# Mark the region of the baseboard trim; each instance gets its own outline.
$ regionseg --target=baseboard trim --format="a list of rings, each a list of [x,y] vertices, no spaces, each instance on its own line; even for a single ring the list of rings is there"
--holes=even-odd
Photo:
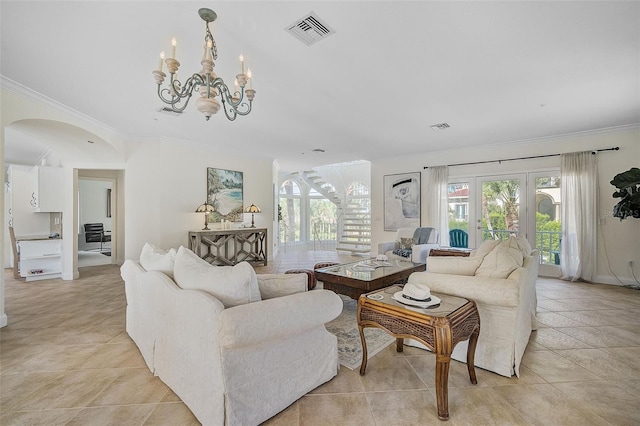
[[[609,275],[600,275],[595,277],[594,283],[603,284],[622,286],[634,285],[638,286],[640,284],[631,278],[625,277],[621,277],[620,276],[618,280],[615,276]]]
[[[0,315],[0,328],[4,327],[8,325],[8,319],[6,315],[7,314],[4,314]]]

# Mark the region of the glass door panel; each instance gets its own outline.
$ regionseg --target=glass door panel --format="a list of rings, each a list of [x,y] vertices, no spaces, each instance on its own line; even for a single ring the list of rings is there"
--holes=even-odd
[[[476,237],[479,242],[491,239],[505,240],[512,234],[526,233],[526,197],[522,197],[526,190],[526,175],[508,176],[495,176],[478,178],[478,195],[479,199],[478,206],[479,210],[476,217]]]
[[[280,242],[286,246],[292,244],[296,244],[301,241],[300,204],[300,198],[289,198],[283,199],[281,198],[280,206],[281,206],[282,219],[280,229]]]
[[[469,182],[457,182],[448,184],[448,225],[450,233],[449,245],[453,247],[459,247],[464,248],[471,247],[469,239],[469,216],[470,212],[469,195]]]
[[[531,241],[533,247],[537,248],[540,254],[540,274],[548,276],[559,276],[561,259],[560,260],[561,234],[561,209],[562,203],[560,179],[560,170],[529,173],[529,187],[533,188],[528,195],[529,205],[535,206],[532,210],[530,217],[529,235],[535,235],[535,241]]]

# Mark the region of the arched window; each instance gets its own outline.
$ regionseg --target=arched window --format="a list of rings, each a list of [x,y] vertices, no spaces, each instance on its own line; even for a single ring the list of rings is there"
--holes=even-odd
[[[361,182],[352,182],[347,189],[347,198],[360,198],[366,196],[368,199],[369,193],[369,187],[365,184]]]
[[[556,207],[553,200],[549,195],[540,192],[536,194],[537,202],[537,211],[542,214],[549,216],[549,220],[556,221]]]
[[[282,184],[280,188],[280,195],[291,196],[300,196],[301,194],[300,188],[297,182],[296,182],[292,180],[287,180],[282,183]]]

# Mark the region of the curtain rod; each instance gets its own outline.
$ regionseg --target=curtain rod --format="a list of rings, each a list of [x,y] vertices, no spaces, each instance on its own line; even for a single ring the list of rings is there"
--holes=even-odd
[[[531,156],[525,157],[513,158],[497,160],[492,160],[473,162],[462,163],[452,164],[446,165],[449,167],[455,166],[470,165],[490,163],[498,162],[499,163],[506,161],[510,161],[530,159],[542,158],[559,156],[564,154],[549,154],[545,155]],[[621,148],[617,147],[610,148],[593,150],[591,152],[594,156],[597,152],[610,151],[617,151]],[[430,166],[424,166],[423,169],[428,169]]]

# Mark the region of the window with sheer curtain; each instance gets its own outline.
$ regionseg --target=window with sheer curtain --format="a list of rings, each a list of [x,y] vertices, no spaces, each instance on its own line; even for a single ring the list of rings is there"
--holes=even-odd
[[[561,264],[562,274],[562,279],[574,281],[580,280],[592,281],[594,277],[596,261],[597,198],[597,156],[589,152],[582,152],[563,154],[561,170],[562,218]]]
[[[428,167],[426,174],[426,214],[422,226],[432,227],[438,230],[440,235],[440,246],[449,246],[448,211],[448,166]]]

